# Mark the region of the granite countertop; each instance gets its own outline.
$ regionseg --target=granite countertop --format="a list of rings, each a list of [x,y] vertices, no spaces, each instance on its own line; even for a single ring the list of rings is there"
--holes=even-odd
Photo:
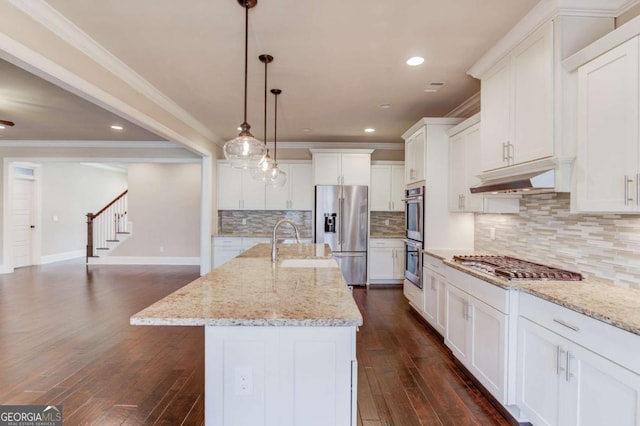
[[[330,258],[330,250],[324,245],[309,244],[279,245],[281,255],[275,265],[270,260],[271,244],[260,244],[246,252],[247,256],[238,257],[204,275],[131,317],[132,325],[233,326],[362,326],[362,317],[337,264],[334,268],[323,267],[313,268],[282,267],[282,261],[293,258]]]
[[[268,233],[249,233],[245,234],[231,233],[221,233],[213,235],[211,237],[234,238],[265,238],[272,239],[272,233],[270,232]],[[292,233],[284,232],[278,232],[278,239],[294,239],[295,235],[291,232]],[[300,236],[301,239],[311,239],[313,235],[301,233]]]
[[[466,255],[481,254],[471,249],[423,249],[423,253],[439,259],[444,261],[445,260],[452,259],[456,255]]]
[[[487,282],[506,289],[511,289],[525,292],[598,320],[640,336],[640,290],[620,287],[593,279],[588,279],[581,281],[515,280],[509,280],[491,275],[462,265],[453,261],[448,258],[443,259],[445,264]]]

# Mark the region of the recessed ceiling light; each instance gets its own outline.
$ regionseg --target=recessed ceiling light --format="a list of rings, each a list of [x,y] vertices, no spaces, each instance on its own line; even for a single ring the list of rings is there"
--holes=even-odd
[[[391,106],[391,104],[385,103],[381,104],[379,104],[378,107],[382,109],[389,109]]]
[[[424,58],[422,57],[417,56],[409,58],[406,62],[408,66],[417,66],[422,64],[423,62],[424,64]]]
[[[303,128],[302,131],[305,132],[311,132],[312,129],[308,128]]]
[[[371,133],[375,132],[375,129],[373,128],[366,128],[363,130],[367,133]]]
[[[7,126],[1,125],[0,124],[0,129],[5,129],[6,127]]]
[[[115,130],[119,131],[123,130],[123,126],[117,125],[112,125],[109,127],[113,130]]]

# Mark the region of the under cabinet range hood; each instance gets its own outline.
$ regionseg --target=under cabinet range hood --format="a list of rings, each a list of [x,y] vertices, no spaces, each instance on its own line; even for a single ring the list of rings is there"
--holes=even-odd
[[[531,193],[554,192],[556,189],[556,169],[527,173],[505,177],[483,180],[481,184],[470,188],[470,192],[474,194],[487,193]]]

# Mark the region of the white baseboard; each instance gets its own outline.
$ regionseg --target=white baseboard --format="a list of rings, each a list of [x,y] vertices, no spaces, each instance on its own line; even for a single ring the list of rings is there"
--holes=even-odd
[[[149,257],[127,256],[105,256],[103,257],[89,258],[89,264],[129,265],[200,265],[200,257]]]
[[[13,273],[14,271],[14,269],[13,268],[9,268],[6,264],[0,264],[0,274],[4,274]]]
[[[78,250],[59,253],[51,255],[41,256],[41,260],[40,264],[48,264],[56,262],[74,259],[85,257],[87,251],[83,249],[82,250]]]

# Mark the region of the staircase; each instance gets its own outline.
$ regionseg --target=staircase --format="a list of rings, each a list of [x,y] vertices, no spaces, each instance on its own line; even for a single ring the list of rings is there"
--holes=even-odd
[[[98,258],[103,257],[129,237],[131,233],[131,225],[128,221],[128,196],[128,189],[122,193],[95,214],[91,213],[87,213],[87,235],[86,258],[86,263],[100,263]]]

